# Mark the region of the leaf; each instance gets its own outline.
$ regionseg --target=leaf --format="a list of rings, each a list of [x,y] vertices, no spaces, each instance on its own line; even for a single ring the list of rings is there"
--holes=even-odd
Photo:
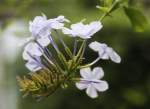
[[[96,6],[96,8],[97,8],[101,11],[105,13],[108,12],[109,8],[107,7]]]
[[[113,0],[105,0],[106,7],[107,6],[111,6],[113,2]]]
[[[124,7],[125,14],[127,15],[130,20],[131,24],[132,22],[133,29],[137,32],[142,32],[147,28],[148,24],[148,22],[146,18],[141,11],[135,8],[129,7]]]
[[[95,7],[98,8],[101,12],[105,13],[108,12],[110,6],[112,5],[113,1],[114,0],[100,0],[100,6],[98,5]]]

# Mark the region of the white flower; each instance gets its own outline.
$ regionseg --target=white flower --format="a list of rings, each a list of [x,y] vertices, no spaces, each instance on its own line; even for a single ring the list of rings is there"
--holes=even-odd
[[[67,23],[71,22],[63,16],[61,15],[56,18],[47,20],[51,23],[51,28],[54,29],[62,29],[64,26],[64,22],[69,22]]]
[[[83,39],[87,39],[92,37],[91,36],[95,34],[97,32],[102,28],[102,26],[101,22],[97,21],[93,21],[95,22],[91,22],[90,24],[84,25],[82,22],[74,24],[71,25],[71,29],[65,28],[65,26],[62,30],[64,34],[67,34],[73,37],[77,37],[77,36]]]
[[[26,60],[27,60],[27,62],[25,66],[31,71],[34,72],[43,68],[43,64],[42,66],[40,57],[43,53],[43,50],[39,47],[37,43],[33,42],[31,42],[27,44],[24,49],[23,54],[23,59]]]
[[[34,57],[29,60],[28,61],[25,65],[30,71],[34,72],[39,70],[43,68],[43,65],[41,63],[40,57]]]
[[[108,88],[108,83],[106,81],[100,80],[104,75],[104,73],[101,67],[97,67],[93,69],[93,70],[92,72],[90,68],[84,68],[80,70],[80,74],[82,77],[80,80],[80,82],[76,83],[76,87],[81,90],[87,89],[86,90],[86,92],[89,97],[94,98],[98,97],[97,91],[102,92],[107,90]]]
[[[31,57],[39,56],[40,57],[41,56],[43,52],[41,48],[34,42],[31,42],[27,44],[24,49],[23,54],[23,59],[26,60],[30,60],[33,58]]]
[[[41,16],[36,16],[33,21],[30,21],[29,24],[29,31],[33,34],[31,35],[35,37],[40,36],[46,36],[50,34],[49,30],[50,28],[50,24],[45,15]]]
[[[90,48],[97,52],[98,52],[99,55],[101,59],[106,59],[104,60],[110,59],[114,62],[116,63],[120,63],[121,62],[121,58],[120,57],[113,49],[113,48],[107,46],[106,44],[97,42],[97,41],[90,43],[89,46]]]
[[[57,18],[51,19],[47,19],[47,18],[43,13],[43,16],[36,16],[33,21],[30,21],[29,24],[29,30],[32,34],[32,35],[41,45],[45,47],[46,46],[50,43],[50,41],[48,37],[51,33],[51,29],[62,29],[64,25],[63,21],[64,22],[68,22],[70,21],[64,18],[66,17],[62,16],[58,16]]]

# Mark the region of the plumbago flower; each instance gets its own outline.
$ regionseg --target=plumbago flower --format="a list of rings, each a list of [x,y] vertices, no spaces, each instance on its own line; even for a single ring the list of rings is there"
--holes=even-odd
[[[91,22],[90,24],[84,25],[82,22],[74,24],[71,25],[71,29],[65,28],[64,26],[63,30],[63,33],[71,36],[72,37],[77,37],[77,36],[83,39],[88,39],[102,28],[102,26],[101,22],[97,21],[93,21],[95,22]]]
[[[103,43],[100,43],[96,41],[89,44],[90,48],[99,54],[97,58],[91,63],[83,64],[83,59],[86,59],[83,54],[86,52],[87,40],[93,37],[94,34],[101,30],[102,26],[103,28],[101,21],[94,21],[88,24],[84,24],[81,22],[75,24],[71,24],[71,29],[65,27],[64,24],[70,21],[63,16],[58,16],[57,18],[49,19],[44,15],[35,17],[33,21],[30,21],[29,26],[29,30],[32,36],[27,40],[24,49],[22,56],[26,63],[25,65],[30,71],[29,75],[22,78],[18,76],[17,79],[21,90],[24,94],[24,96],[31,95],[37,99],[40,100],[45,97],[46,97],[55,92],[56,89],[60,87],[64,88],[68,86],[70,82],[75,84],[78,89],[83,90],[85,89],[88,96],[92,98],[98,97],[98,92],[105,92],[108,88],[108,84],[105,80],[101,80],[104,75],[104,70],[100,67],[95,67],[92,71],[90,67],[92,66],[101,59],[107,60],[110,59],[116,63],[120,63],[121,59],[119,55],[110,47]],[[74,43],[73,47],[68,47],[60,33],[69,36],[74,39]],[[63,49],[58,46],[59,41],[62,45]],[[58,39],[57,44],[54,38],[55,35]],[[81,76],[79,78],[79,71]],[[69,48],[75,48],[72,50]]]
[[[92,72],[90,68],[84,68],[80,70],[80,74],[82,77],[80,80],[80,82],[76,83],[77,88],[81,90],[87,89],[86,90],[86,92],[89,97],[94,98],[98,97],[97,91],[102,92],[107,90],[108,88],[108,83],[106,81],[100,80],[104,75],[104,73],[101,67],[97,67],[93,69],[93,70]]]
[[[63,28],[64,24],[64,22],[68,22],[70,21],[63,16],[62,15],[57,17],[58,18],[51,19],[47,19],[47,18],[43,13],[43,16],[36,16],[33,21],[30,21],[29,24],[29,30],[32,34],[32,38],[33,36],[37,41],[38,42],[43,46],[47,46],[50,42],[52,40],[49,40],[49,37],[51,37],[50,34],[52,29],[57,29],[55,30]]]
[[[43,66],[41,62],[40,56],[42,56],[42,52],[43,52],[41,48],[36,44],[38,43],[33,42],[29,42],[31,43],[28,43],[24,49],[23,55],[23,59],[29,61],[26,63],[26,67],[31,71],[35,71],[39,70],[43,68]]]
[[[104,43],[100,43],[96,41],[94,42],[93,42],[90,44],[89,45],[90,48],[95,51],[98,52],[100,60],[101,59],[102,59],[106,60],[111,59],[112,61],[116,63],[120,63],[121,62],[121,58],[120,57],[113,49],[114,48],[109,47]]]

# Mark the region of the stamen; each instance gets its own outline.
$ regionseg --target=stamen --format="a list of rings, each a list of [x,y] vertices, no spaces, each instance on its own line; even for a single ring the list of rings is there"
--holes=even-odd
[[[43,51],[41,51],[44,57],[50,64],[54,65],[54,63],[49,59],[50,55],[46,54],[48,53],[41,45],[41,44],[36,41],[36,42],[38,45]]]
[[[62,38],[59,34],[57,30],[54,30],[56,34],[56,35],[64,47],[68,47],[67,46]]]
[[[64,47],[66,52],[70,57],[70,58],[74,57],[72,56],[72,52],[71,51],[62,38],[59,34],[57,30],[54,30],[56,34],[56,36],[57,36],[59,40],[62,44]]]
[[[92,62],[88,64],[78,67],[80,68],[84,68],[89,67],[93,65],[98,62],[101,58],[102,57],[99,57],[97,58]]]
[[[57,45],[54,41],[52,37],[53,36],[48,35],[48,37],[52,45],[58,54],[60,52]]]
[[[85,43],[83,48],[82,57],[83,57],[85,52],[86,46],[86,44],[87,40],[84,40]]]
[[[78,43],[76,37],[74,40],[74,45],[73,56],[77,55],[76,54],[77,49],[77,45]]]

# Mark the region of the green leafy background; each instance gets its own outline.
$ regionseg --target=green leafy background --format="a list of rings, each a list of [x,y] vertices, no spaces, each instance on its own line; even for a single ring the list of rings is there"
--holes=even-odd
[[[150,0],[130,0],[130,7],[125,7],[120,9],[113,12],[111,16],[103,20],[103,29],[94,36],[90,41],[98,40],[98,41],[107,43],[108,45],[113,47],[120,55],[122,58],[121,64],[115,64],[109,61],[102,61],[96,65],[98,66],[102,66],[105,72],[105,76],[104,79],[108,81],[110,86],[109,90],[103,93],[99,93],[99,98],[93,100],[86,95],[84,91],[80,91],[73,86],[63,90],[59,89],[52,95],[40,102],[36,102],[32,97],[22,98],[22,95],[19,91],[16,81],[16,76],[19,75],[25,74],[29,71],[25,67],[20,53],[17,58],[15,62],[4,61],[2,64],[5,69],[2,73],[4,76],[3,81],[0,81],[0,93],[2,96],[2,89],[5,93],[3,100],[0,96],[0,100],[2,99],[4,107],[1,107],[1,109],[149,109],[150,107],[150,27],[148,22],[150,21]],[[89,22],[100,18],[101,12],[94,6],[99,5],[99,0],[0,0],[0,15],[1,33],[9,26],[12,21],[22,19],[26,21],[28,27],[28,21],[34,18],[34,16],[41,15],[41,13],[45,13],[50,19],[59,15],[64,15],[74,23],[86,18],[85,22]],[[89,62],[96,58],[97,55],[87,48],[88,51],[85,55]],[[72,42],[67,38],[65,41],[70,43],[70,46],[72,46]],[[11,107],[11,105],[15,105],[15,108]],[[22,38],[22,35],[17,36]],[[26,28],[25,32],[27,32],[28,31]],[[1,34],[1,38],[3,37]],[[4,51],[0,51],[1,53]],[[0,60],[2,60],[1,56]],[[145,19],[144,14],[146,17]]]

